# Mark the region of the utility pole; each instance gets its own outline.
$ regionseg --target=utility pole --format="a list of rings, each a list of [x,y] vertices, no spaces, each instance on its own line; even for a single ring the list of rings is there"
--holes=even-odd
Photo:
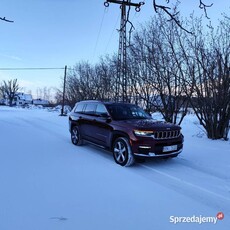
[[[67,66],[65,66],[64,73],[64,79],[63,92],[62,107],[60,116],[66,116],[66,114],[64,112],[65,98],[66,83],[67,68]]]
[[[121,13],[120,27],[119,34],[119,44],[118,57],[118,61],[117,76],[115,86],[115,101],[119,101],[122,99],[123,103],[128,101],[128,96],[127,92],[128,88],[127,75],[127,40],[126,29],[126,25],[129,20],[127,17],[126,9],[127,5],[130,9],[131,6],[135,7],[135,9],[138,13],[140,11],[140,7],[144,4],[144,2],[134,3],[131,2],[131,0],[106,0],[108,1],[104,2],[104,6],[107,7],[109,6],[109,3],[115,3],[120,5]]]

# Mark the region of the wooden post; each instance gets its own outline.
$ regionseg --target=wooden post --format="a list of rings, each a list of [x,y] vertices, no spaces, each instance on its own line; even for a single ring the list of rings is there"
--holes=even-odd
[[[67,68],[67,66],[65,66],[64,73],[64,79],[63,94],[62,105],[61,114],[59,115],[64,116],[66,116],[66,114],[64,114],[64,110],[65,100],[65,96],[66,82]]]

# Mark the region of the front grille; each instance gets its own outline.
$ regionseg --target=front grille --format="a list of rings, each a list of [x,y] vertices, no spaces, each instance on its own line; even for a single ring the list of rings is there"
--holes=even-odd
[[[154,132],[154,138],[157,139],[167,139],[176,138],[180,136],[180,130],[170,130],[168,131],[158,131]]]

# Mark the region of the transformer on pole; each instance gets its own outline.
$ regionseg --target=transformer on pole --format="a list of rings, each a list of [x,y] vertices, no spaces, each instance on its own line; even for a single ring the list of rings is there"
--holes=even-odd
[[[128,96],[127,92],[128,88],[127,73],[127,40],[126,29],[126,25],[129,20],[127,17],[126,8],[127,5],[129,7],[134,6],[136,11],[138,12],[140,11],[140,7],[144,4],[144,2],[134,3],[131,2],[131,0],[106,0],[108,1],[104,2],[105,7],[109,7],[109,3],[113,3],[120,4],[121,14],[120,26],[119,35],[119,45],[118,56],[117,77],[115,83],[115,101],[120,101],[121,99],[124,103],[128,101]]]

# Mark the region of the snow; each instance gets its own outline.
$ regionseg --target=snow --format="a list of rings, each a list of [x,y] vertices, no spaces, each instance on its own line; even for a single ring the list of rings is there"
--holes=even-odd
[[[23,109],[0,106],[0,143],[1,147],[0,154],[0,230],[13,230],[17,229],[30,230],[90,230],[94,229],[107,230],[123,230],[184,229],[188,230],[199,229],[211,229],[226,230],[230,227],[230,141],[213,141],[206,138],[195,116],[191,114],[186,117],[182,125],[183,131],[185,137],[184,150],[178,158],[167,160],[151,160],[126,168],[115,164],[111,153],[87,144],[83,146],[75,146],[71,144],[68,128],[68,117],[59,116],[58,112],[49,112],[45,109]],[[211,223],[173,223],[174,220],[199,221],[199,218],[216,217],[218,212],[224,212],[224,220],[217,220],[217,224]]]

